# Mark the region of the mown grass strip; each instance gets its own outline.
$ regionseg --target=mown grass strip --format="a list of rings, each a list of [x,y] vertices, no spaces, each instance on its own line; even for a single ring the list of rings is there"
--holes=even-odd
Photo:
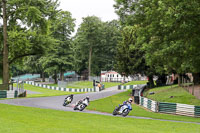
[[[153,100],[161,102],[179,103],[185,104],[196,105],[200,106],[200,100],[196,98],[196,97],[189,93],[184,89],[182,87],[178,87],[177,85],[173,86],[169,86],[154,88],[149,90],[144,93],[144,96]],[[150,95],[150,92],[154,92],[155,93],[154,95]]]
[[[81,92],[68,92],[64,91],[54,90],[49,89],[35,86],[26,84],[24,84],[24,89],[36,92],[40,92],[42,94],[27,94],[27,97],[40,97],[55,96],[65,95],[74,94],[78,94]]]
[[[81,89],[86,88],[93,88],[93,82],[91,81],[77,81],[79,82],[74,82],[67,84],[66,88],[77,88]],[[122,84],[118,82],[102,82],[103,85],[104,83],[105,88],[108,88]],[[56,87],[59,85],[55,84],[49,84],[49,86],[56,86]]]
[[[0,132],[3,133],[28,133],[26,132],[33,133],[173,133],[198,133],[200,130],[200,126],[196,124],[170,122],[166,121],[150,120],[139,119],[127,118],[108,116],[99,115],[74,112],[69,112],[61,111],[46,109],[33,108],[29,107],[15,106],[0,104]]]
[[[117,106],[123,103],[123,101],[127,100],[131,95],[131,90],[128,90],[128,91],[120,93],[120,94],[115,95],[102,99],[97,100],[95,101],[91,101],[90,106],[88,106],[88,109],[93,110],[104,112],[112,113],[116,105]],[[133,106],[132,104],[133,110],[128,114],[131,115],[135,116],[148,117],[158,119],[174,120],[181,121],[187,121],[196,122],[200,122],[200,119],[198,118],[189,117],[185,116],[171,115],[167,114],[155,113],[148,110],[139,106],[139,105],[134,104]]]
[[[124,85],[132,85],[145,84],[149,81],[145,80],[143,81],[133,81],[123,84]]]

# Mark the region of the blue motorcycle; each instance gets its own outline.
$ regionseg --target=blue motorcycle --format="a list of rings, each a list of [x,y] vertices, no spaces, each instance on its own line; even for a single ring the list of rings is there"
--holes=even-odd
[[[113,112],[113,115],[121,115],[125,117],[126,116],[127,116],[132,109],[132,107],[130,103],[125,103],[127,104],[120,105],[118,108],[117,106]]]

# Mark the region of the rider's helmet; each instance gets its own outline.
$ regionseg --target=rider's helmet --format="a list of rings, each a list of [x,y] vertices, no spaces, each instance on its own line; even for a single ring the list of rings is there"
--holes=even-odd
[[[131,98],[129,98],[128,101],[130,103],[132,103],[133,99]]]
[[[87,96],[86,99],[89,99],[89,96]]]
[[[71,94],[70,97],[73,97],[75,95]]]

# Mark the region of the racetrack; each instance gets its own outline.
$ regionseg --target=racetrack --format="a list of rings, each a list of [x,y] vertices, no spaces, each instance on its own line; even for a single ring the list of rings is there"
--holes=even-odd
[[[12,99],[0,100],[0,103],[8,104],[12,105],[23,106],[34,107],[41,108],[52,109],[59,110],[70,111],[74,111],[72,107],[75,103],[76,102],[88,96],[90,97],[90,101],[96,100],[99,99],[110,96],[114,95],[123,91],[117,90],[117,87],[112,87],[108,89],[100,92],[93,92],[89,93],[79,94],[74,95],[74,98],[71,104],[66,107],[63,107],[62,105],[66,96],[67,95],[61,96],[46,97],[32,98],[24,98]]]
[[[111,87],[110,89],[104,90],[100,92],[93,92],[89,93],[79,94],[74,95],[74,98],[71,104],[70,104],[66,107],[62,106],[63,103],[66,96],[58,96],[48,97],[30,98],[24,98],[12,99],[0,100],[0,103],[13,105],[22,106],[32,107],[50,109],[67,111],[78,112],[73,110],[74,103],[88,96],[90,97],[90,101],[91,101],[103,98],[117,94],[121,92],[123,92],[123,90],[117,90],[117,87]],[[179,121],[169,120],[157,119],[145,117],[131,116],[126,116],[129,118],[144,119],[148,119],[164,121],[178,122],[187,123],[191,123],[200,124],[200,123],[194,122],[189,122]],[[112,116],[112,114],[103,112],[92,111],[85,109],[85,110],[81,112],[86,113],[90,113],[95,114]]]

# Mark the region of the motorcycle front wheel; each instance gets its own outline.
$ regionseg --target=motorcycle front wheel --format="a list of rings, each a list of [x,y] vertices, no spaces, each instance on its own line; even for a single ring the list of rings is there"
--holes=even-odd
[[[86,106],[83,104],[81,104],[80,107],[80,111],[83,111],[84,110]]]
[[[117,115],[117,111],[118,110],[114,109],[113,114],[114,116]]]
[[[123,110],[122,115],[123,116],[125,117],[126,116],[129,114],[129,110],[128,109],[124,109],[126,110]]]
[[[76,104],[74,107],[74,110],[77,110],[78,109]]]
[[[64,100],[63,106],[65,106],[69,104],[70,103],[66,100]]]

